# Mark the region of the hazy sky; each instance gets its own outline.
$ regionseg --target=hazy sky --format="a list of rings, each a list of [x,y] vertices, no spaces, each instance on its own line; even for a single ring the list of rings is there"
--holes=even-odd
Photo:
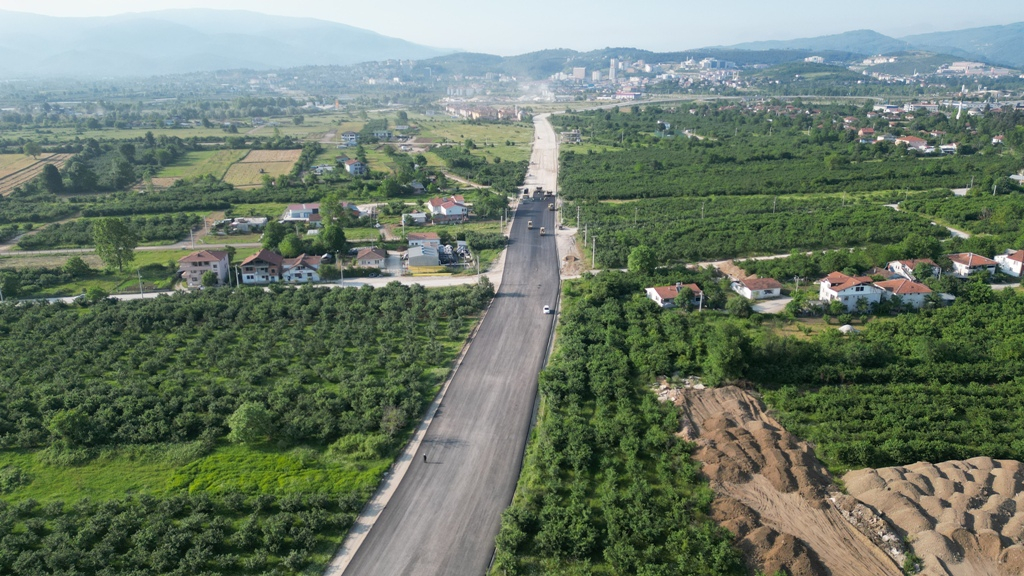
[[[0,0],[0,9],[64,16],[95,16],[176,8],[242,9],[280,15],[313,17],[348,24],[426,45],[505,55],[517,54],[547,48],[571,48],[579,50],[629,46],[662,52],[756,40],[791,39],[868,28],[894,36],[1024,21],[1024,3],[1020,0],[930,0],[925,2],[902,0],[862,0],[858,1],[810,0],[519,0],[512,1],[478,0],[7,0]]]

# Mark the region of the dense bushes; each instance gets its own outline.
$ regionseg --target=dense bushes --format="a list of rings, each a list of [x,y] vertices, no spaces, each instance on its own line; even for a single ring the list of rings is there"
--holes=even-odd
[[[897,243],[912,234],[928,237],[948,236],[948,232],[915,215],[896,211],[878,204],[863,202],[846,202],[836,197],[808,199],[760,197],[720,198],[711,199],[673,198],[642,200],[622,204],[604,203],[581,203],[582,221],[586,223],[590,234],[597,236],[597,260],[603,267],[625,268],[630,250],[642,244],[651,247],[661,263],[713,260],[738,256],[787,252],[793,249],[807,250],[858,246],[873,243]]]
[[[486,158],[474,155],[467,149],[453,146],[437,146],[431,149],[435,154],[445,161],[447,168],[457,175],[483,185],[492,187],[501,192],[515,192],[518,186],[522,185],[527,170],[528,162],[524,161],[514,162],[510,161],[489,163]]]
[[[272,438],[287,443],[330,442],[345,434],[378,431],[385,408],[395,406],[408,418],[415,418],[436,382],[424,376],[442,350],[438,339],[450,336],[449,325],[478,312],[490,298],[490,285],[430,291],[395,284],[379,289],[303,289],[271,294],[258,289],[220,290],[141,301],[100,304],[84,312],[60,304],[3,308],[0,324],[0,446],[29,448],[58,441],[68,446],[142,444],[222,436],[228,433],[226,419],[245,401],[263,402],[274,416],[275,428]],[[59,355],[60,362],[40,361],[40,354]]]
[[[199,215],[193,214],[178,213],[151,217],[126,218],[126,222],[135,232],[142,243],[162,241],[172,243],[187,237],[190,230],[202,225],[203,219]],[[92,246],[94,242],[93,233],[94,220],[82,219],[63,224],[55,223],[35,234],[21,239],[18,243],[19,247],[26,250],[33,250],[68,247]]]
[[[227,573],[234,574],[297,573],[308,566],[311,554],[331,545],[354,522],[357,500],[321,494],[299,494],[283,497],[229,493],[214,497],[201,493],[189,495],[184,493],[161,498],[142,496],[99,502],[81,501],[67,505],[60,501],[41,504],[28,500],[12,504],[0,501],[0,573],[22,576],[41,574],[208,574]]]

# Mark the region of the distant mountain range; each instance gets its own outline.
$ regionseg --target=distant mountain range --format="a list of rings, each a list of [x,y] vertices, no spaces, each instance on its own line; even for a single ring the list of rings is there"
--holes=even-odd
[[[781,64],[816,54],[835,61],[850,61],[868,55],[915,51],[924,51],[1024,69],[1024,23],[893,38],[868,29],[795,40],[757,42],[668,53],[656,53],[634,48],[610,48],[585,52],[562,49],[545,50],[517,56],[504,57],[423,46],[343,24],[316,19],[273,16],[247,11],[189,9],[126,14],[93,18],[63,18],[0,10],[0,79],[35,77],[96,78],[147,76],[242,69],[263,70],[323,65],[344,65],[391,59],[416,59],[433,74],[456,73],[478,75],[487,72],[501,72],[521,78],[544,78],[574,65],[603,70],[611,57],[656,62],[714,57],[744,64]]]
[[[453,51],[419,45],[347,25],[315,19],[272,16],[253,12],[197,9],[124,14],[110,17],[82,18],[62,18],[0,10],[0,79],[26,77],[65,77],[80,78],[144,76],[244,68],[258,70],[314,65],[343,65],[390,59],[425,59]]]
[[[1024,68],[1024,22],[1000,26],[994,26],[893,38],[871,30],[860,30],[832,35],[781,41],[748,42],[727,47],[731,49],[748,50],[825,50],[849,52],[866,55],[892,53],[911,50],[920,50],[954,56],[1017,68]]]

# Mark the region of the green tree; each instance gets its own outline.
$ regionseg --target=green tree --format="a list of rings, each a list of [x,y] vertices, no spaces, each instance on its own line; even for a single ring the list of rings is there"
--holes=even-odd
[[[73,408],[69,410],[58,410],[49,417],[47,427],[53,435],[74,446],[84,445],[89,441],[91,434],[91,418],[79,408]]]
[[[40,175],[44,189],[51,194],[63,194],[65,190],[63,179],[57,167],[49,163],[44,165],[42,174]]]
[[[262,237],[262,248],[270,250],[276,250],[280,243],[288,234],[288,229],[283,225],[275,220],[269,220],[264,230]]]
[[[97,253],[108,266],[117,267],[118,271],[123,271],[124,266],[134,261],[135,255],[134,251],[140,240],[134,228],[121,218],[104,218],[95,222],[93,226],[93,238]]]
[[[282,240],[278,246],[280,253],[287,258],[293,258],[304,252],[305,248],[305,244],[301,238],[296,234],[289,234]]]
[[[86,193],[93,192],[97,186],[97,177],[90,167],[85,162],[77,161],[71,164],[67,169],[71,192],[76,193]]]
[[[750,300],[744,297],[740,296],[729,299],[726,304],[726,311],[735,316],[741,318],[747,318],[751,315],[753,311]]]
[[[703,364],[704,376],[709,383],[715,385],[739,378],[746,372],[746,351],[749,346],[749,339],[743,329],[732,322],[723,322],[716,325],[707,344],[707,355]]]
[[[646,245],[640,245],[632,249],[628,257],[628,268],[630,272],[640,274],[649,275],[654,271],[657,265],[657,257],[655,251]]]
[[[302,115],[298,115],[292,118],[292,120],[294,125],[298,126],[303,124],[304,122],[304,116]]]
[[[219,281],[217,274],[211,270],[206,270],[208,271],[204,272],[201,278],[201,283],[203,287],[214,287],[218,285]]]
[[[227,438],[234,443],[252,444],[266,441],[273,432],[272,414],[261,404],[254,402],[245,402],[226,420],[230,430]]]
[[[89,274],[91,270],[87,263],[80,256],[72,256],[62,267],[63,271],[75,278],[80,278]]]
[[[39,144],[33,141],[29,141],[24,144],[22,148],[25,155],[30,156],[34,158],[38,157],[42,152],[41,148]]]
[[[346,248],[346,238],[343,229],[334,223],[323,227],[314,240],[314,246],[318,253],[334,253],[343,252]]]

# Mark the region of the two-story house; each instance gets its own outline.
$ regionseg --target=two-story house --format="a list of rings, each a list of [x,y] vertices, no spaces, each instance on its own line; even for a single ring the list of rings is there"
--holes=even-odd
[[[225,251],[216,251],[200,250],[179,259],[179,269],[189,288],[202,287],[202,277],[204,273],[209,271],[217,274],[217,284],[222,285],[227,282],[229,271],[229,254]]]
[[[435,222],[456,222],[465,221],[468,217],[469,209],[464,202],[464,198],[460,195],[453,195],[455,196],[440,198],[431,198],[428,203]]]
[[[320,256],[311,256],[304,254],[297,257],[283,260],[282,265],[282,277],[285,282],[320,282],[319,269],[322,257]]]
[[[1000,270],[1006,274],[1016,277],[1021,277],[1024,270],[1024,250],[1009,250],[1007,253],[995,256],[995,260],[999,265]]]
[[[245,284],[263,284],[280,281],[283,268],[283,263],[284,259],[280,254],[264,249],[242,261],[241,266],[242,282]]]
[[[872,279],[867,276],[854,277],[838,272],[834,272],[819,281],[819,299],[824,302],[840,301],[848,312],[856,310],[858,302],[863,299],[869,304],[876,304],[881,301],[884,290],[874,285]]]
[[[354,176],[362,176],[367,174],[368,170],[367,166],[358,160],[354,159],[345,160],[345,168],[348,173]]]
[[[292,204],[288,205],[283,215],[282,220],[286,222],[293,222],[300,221],[309,222],[312,216],[319,214],[320,203],[311,203],[309,204]]]

